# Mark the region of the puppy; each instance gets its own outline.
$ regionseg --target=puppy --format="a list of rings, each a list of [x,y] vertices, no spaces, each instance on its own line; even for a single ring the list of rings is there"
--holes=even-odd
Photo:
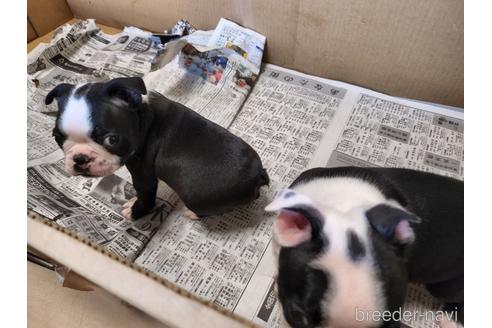
[[[430,293],[445,304],[444,309],[451,312],[463,324],[464,290],[463,182],[432,174],[405,169],[342,167],[338,168],[316,168],[304,172],[265,209],[269,211],[281,211],[274,223],[275,252],[278,259],[278,275],[277,279],[278,295],[286,321],[293,327],[399,327],[399,323],[388,317],[377,319],[378,313],[398,311],[405,301],[407,282],[423,283]]]
[[[113,79],[105,83],[91,83],[79,86],[68,84],[60,84],[47,95],[45,103],[50,104],[56,99],[59,109],[53,136],[65,154],[65,168],[69,174],[93,177],[108,176],[125,164],[131,174],[138,198],[124,205],[123,216],[136,220],[150,211],[155,203],[158,178],[167,183],[180,197],[193,216],[205,216],[222,214],[250,202],[259,196],[260,187],[269,183],[268,176],[257,153],[243,140],[184,106],[170,100],[156,92],[152,92],[144,99],[147,92],[143,80],[138,77]]]

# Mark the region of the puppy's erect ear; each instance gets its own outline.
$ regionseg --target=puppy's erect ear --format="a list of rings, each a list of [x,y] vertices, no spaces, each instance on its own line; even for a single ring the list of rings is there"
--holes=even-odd
[[[366,216],[373,229],[383,236],[384,239],[394,244],[403,245],[413,242],[415,238],[414,232],[410,224],[419,223],[420,219],[414,215],[404,210],[385,204],[380,204],[370,209],[366,212]]]
[[[49,92],[45,99],[45,104],[48,105],[52,103],[55,98],[61,97],[65,96],[69,94],[74,86],[75,85],[65,83],[57,85],[53,90]]]
[[[267,211],[280,211],[279,215],[276,217],[274,225],[274,235],[279,244],[284,247],[293,247],[319,236],[323,226],[323,216],[316,208],[316,204],[309,198],[290,189],[283,189],[276,197],[273,202],[268,205],[265,209]]]
[[[113,79],[107,82],[104,90],[107,95],[112,97],[116,97],[128,103],[131,107],[135,107],[139,106],[142,102],[142,97],[140,96],[147,94],[147,91],[143,80],[139,77],[130,77],[128,78],[119,78]]]

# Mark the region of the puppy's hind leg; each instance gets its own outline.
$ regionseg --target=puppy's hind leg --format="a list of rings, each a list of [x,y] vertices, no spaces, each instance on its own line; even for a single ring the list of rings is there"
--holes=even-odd
[[[185,206],[183,208],[183,212],[185,216],[189,219],[194,220],[198,220],[200,217],[195,213],[189,209]]]

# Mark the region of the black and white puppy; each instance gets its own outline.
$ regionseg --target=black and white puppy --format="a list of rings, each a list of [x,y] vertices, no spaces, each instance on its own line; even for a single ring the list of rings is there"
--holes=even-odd
[[[198,216],[204,216],[221,214],[248,203],[258,197],[260,187],[269,183],[268,176],[257,153],[243,140],[184,106],[168,99],[156,92],[147,93],[143,80],[137,77],[113,79],[105,83],[91,83],[79,86],[68,84],[59,84],[47,95],[45,103],[50,104],[56,98],[59,110],[53,135],[65,154],[65,167],[68,174],[97,177],[109,175],[125,164],[131,174],[138,197],[124,205],[123,216],[136,219],[149,212],[155,204],[158,179],[163,180],[178,194],[188,209]]]
[[[459,322],[463,323],[464,275],[463,182],[457,180],[432,174],[405,169],[342,167],[337,168],[317,168],[306,171],[299,176],[288,189],[281,191],[272,203],[265,208],[269,211],[280,211],[274,223],[274,250],[278,259],[277,288],[285,319],[293,327],[399,327],[399,323],[390,320],[389,312],[382,318],[385,311],[398,311],[404,302],[408,282],[423,283],[430,293],[445,304],[445,310],[453,311]],[[441,326],[457,324],[443,320]]]

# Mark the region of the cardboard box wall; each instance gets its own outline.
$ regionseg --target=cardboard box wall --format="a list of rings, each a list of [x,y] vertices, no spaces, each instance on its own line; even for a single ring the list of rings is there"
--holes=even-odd
[[[172,26],[178,19],[185,18],[201,30],[213,29],[221,17],[225,17],[268,36],[264,61],[315,75],[352,83],[393,95],[463,107],[463,2],[454,0],[405,1],[401,0],[347,1],[311,1],[277,0],[273,1],[247,0],[215,0],[211,1],[169,0],[120,1],[114,0],[37,0],[28,3],[28,51],[41,41],[47,42],[50,37],[47,33],[74,17],[83,18],[96,18],[97,22],[115,27],[103,27],[106,32],[115,33],[123,26],[133,25],[153,31],[161,31]],[[170,326],[191,327],[236,327],[248,325],[245,321],[197,299],[156,276],[106,252],[90,242],[31,213],[28,222],[28,241],[29,245],[70,268],[84,277]]]
[[[31,27],[32,32],[30,32],[32,36],[40,37],[48,33],[69,20],[73,18],[73,14],[65,0],[27,0],[27,9],[28,31]],[[28,41],[32,40],[30,35],[28,32]]]
[[[186,19],[200,29],[213,29],[222,16],[267,36],[267,46],[264,61],[306,73],[359,85],[392,95],[418,99],[455,106],[463,107],[463,0],[373,0],[369,1],[355,0],[219,0],[207,1],[185,0],[155,0],[133,1],[109,0],[66,0],[76,18],[94,18],[101,23],[117,27],[132,25],[153,31],[160,31],[173,26],[177,19]]]

